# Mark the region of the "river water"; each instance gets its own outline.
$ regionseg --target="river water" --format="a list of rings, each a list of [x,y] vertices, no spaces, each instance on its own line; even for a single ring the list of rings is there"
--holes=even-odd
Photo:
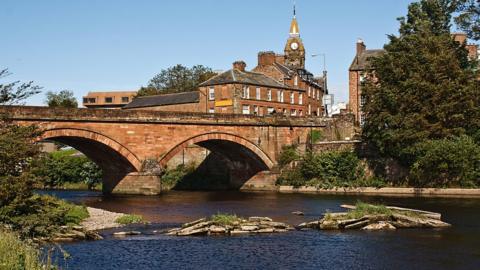
[[[223,192],[170,192],[157,197],[106,197],[94,192],[60,191],[51,193],[61,198],[112,211],[140,214],[154,224],[132,228],[143,231],[144,235],[118,239],[110,236],[115,230],[102,231],[105,240],[61,245],[72,257],[66,260],[59,259],[58,263],[65,269],[268,269],[474,269],[480,269],[480,199],[335,196],[296,194]],[[438,230],[401,230],[390,232],[367,232],[359,231],[337,232],[315,231],[295,231],[284,234],[225,237],[176,237],[152,234],[152,230],[170,227],[219,212],[236,214],[240,216],[265,216],[294,225],[316,219],[328,210],[333,212],[342,210],[339,205],[347,203],[354,204],[357,200],[428,210],[442,213],[445,221],[453,224],[453,228]],[[292,215],[292,211],[305,211],[304,217]]]

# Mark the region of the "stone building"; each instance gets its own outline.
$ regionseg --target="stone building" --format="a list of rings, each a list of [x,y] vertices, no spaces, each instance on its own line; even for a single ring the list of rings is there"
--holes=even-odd
[[[362,84],[365,79],[366,74],[373,71],[369,61],[370,58],[379,56],[385,52],[382,49],[368,50],[363,40],[358,40],[356,46],[356,54],[349,69],[349,111],[354,114],[356,124],[361,126],[364,121],[364,117],[362,109],[365,101],[362,97]],[[472,44],[467,44],[467,35],[463,33],[455,33],[451,35],[456,41],[462,44],[466,44],[466,49],[468,50],[470,59],[479,59],[478,50],[478,45]]]
[[[83,101],[82,103],[84,107],[89,108],[112,109],[117,109],[121,108],[131,102],[137,93],[136,91],[113,91],[109,92],[90,92],[85,96],[83,97]]]

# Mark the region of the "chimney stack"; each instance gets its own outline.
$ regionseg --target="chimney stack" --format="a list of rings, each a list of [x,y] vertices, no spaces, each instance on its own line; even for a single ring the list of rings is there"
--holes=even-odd
[[[245,62],[240,60],[241,61],[237,61],[233,63],[233,69],[238,70],[244,72],[246,67],[246,63]]]
[[[363,53],[365,50],[366,52],[366,46],[363,40],[362,39],[358,39],[356,46],[356,51],[357,55],[359,55]]]
[[[275,53],[271,51],[266,51],[268,52],[260,52],[258,55],[258,65],[261,66],[268,66],[273,65],[276,59],[276,55]]]

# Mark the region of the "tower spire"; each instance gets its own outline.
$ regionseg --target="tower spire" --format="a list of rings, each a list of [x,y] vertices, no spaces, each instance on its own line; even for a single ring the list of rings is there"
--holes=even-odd
[[[296,1],[294,0],[293,3],[293,17],[290,28],[290,36],[293,37],[297,37],[301,34],[299,34],[299,29],[298,24],[296,18]]]

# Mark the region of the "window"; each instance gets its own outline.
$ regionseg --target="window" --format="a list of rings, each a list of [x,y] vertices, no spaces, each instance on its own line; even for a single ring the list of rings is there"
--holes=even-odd
[[[270,106],[267,110],[267,112],[270,116],[271,115],[274,113],[275,109],[271,107]]]
[[[129,101],[129,97],[122,97],[122,103],[128,103]]]
[[[296,116],[297,113],[295,109],[291,109],[291,116]]]
[[[259,115],[259,107],[256,105],[253,106],[254,114],[255,115]]]
[[[303,111],[301,109],[299,112],[299,116],[303,116]]]
[[[299,104],[302,105],[303,105],[303,95],[301,92],[299,95]]]
[[[259,100],[261,99],[261,88],[257,87],[256,90],[256,99]]]
[[[84,104],[88,103],[89,99],[87,98],[83,98],[83,102]]]
[[[320,116],[320,108],[318,106],[317,110],[317,114],[315,115]]]
[[[315,90],[313,90],[312,93],[312,98],[315,99]]]
[[[272,93],[271,89],[268,89],[267,92],[267,99],[268,101],[272,101]]]
[[[261,106],[259,108],[259,113],[258,114],[259,116],[263,116],[264,114],[264,108],[265,107]]]
[[[295,76],[294,79],[294,86],[298,86],[298,76]]]
[[[308,115],[311,115],[312,114],[311,105],[312,104],[308,104]]]
[[[215,91],[214,87],[210,87],[208,91],[208,94],[209,100],[215,100]]]
[[[250,91],[249,87],[245,86],[244,85],[243,91],[243,95],[241,96],[245,99],[249,99],[250,97]]]
[[[309,86],[308,89],[308,97],[312,96],[311,95],[311,86]]]
[[[242,114],[246,115],[250,114],[250,106],[248,105],[243,105],[242,108]]]
[[[215,112],[214,108],[209,108],[209,112],[210,114],[214,114]]]
[[[105,97],[105,103],[113,103],[113,97]]]
[[[293,104],[295,103],[295,94],[296,93],[292,92],[290,94],[290,103]]]
[[[285,91],[281,90],[278,97],[278,101],[280,102],[284,102],[284,92]]]
[[[96,103],[96,98],[88,98],[88,103]]]
[[[287,109],[283,109],[283,114],[286,115],[287,113]]]
[[[361,95],[360,98],[360,107],[364,107],[365,103],[366,103],[366,99],[365,95]]]
[[[320,100],[320,92],[321,91],[317,90],[317,100]]]

